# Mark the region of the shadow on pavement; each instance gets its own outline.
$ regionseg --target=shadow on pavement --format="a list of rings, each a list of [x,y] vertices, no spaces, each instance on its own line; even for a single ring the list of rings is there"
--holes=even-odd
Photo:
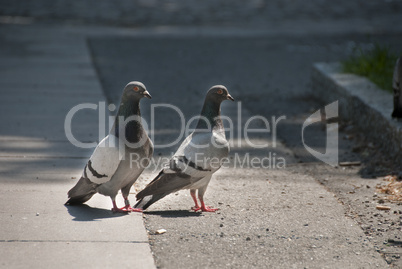
[[[111,210],[99,208],[94,208],[87,205],[73,205],[75,206],[69,205],[70,206],[64,205],[67,209],[69,214],[73,217],[74,217],[73,221],[95,221],[101,219],[112,218],[121,217],[126,215],[128,214],[120,213],[113,213]]]
[[[201,215],[201,212],[194,212],[186,210],[168,210],[164,211],[156,211],[144,212],[145,214],[152,215],[158,215],[165,218],[173,218],[192,217],[197,217]]]

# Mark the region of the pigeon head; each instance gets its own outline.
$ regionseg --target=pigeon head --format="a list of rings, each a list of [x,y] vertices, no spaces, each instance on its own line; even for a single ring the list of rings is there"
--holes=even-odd
[[[125,87],[123,93],[123,97],[130,99],[136,99],[138,100],[144,97],[146,97],[150,99],[152,98],[148,91],[147,91],[145,86],[143,83],[136,81],[131,81],[133,82],[129,82]]]
[[[225,100],[229,100],[234,101],[234,99],[229,93],[226,87],[222,85],[216,85],[209,89],[207,93],[201,113],[201,116],[205,118],[199,120],[196,129],[201,129],[210,128],[207,126],[212,126],[213,128],[217,127],[218,128],[224,128],[220,116],[220,111],[221,103]],[[206,118],[209,123],[208,125],[205,120]]]
[[[216,85],[209,89],[209,90],[207,93],[206,100],[220,103],[224,101],[225,100],[229,100],[234,101],[234,99],[229,93],[226,87],[222,85]]]
[[[140,140],[143,133],[142,121],[133,119],[126,122],[121,122],[119,117],[123,117],[124,120],[132,116],[137,116],[141,119],[140,106],[140,100],[144,97],[151,99],[151,96],[143,83],[136,81],[132,81],[127,84],[124,89],[118,111],[116,117],[114,125],[112,128],[111,133],[118,137],[120,137],[123,130],[125,133],[125,138],[128,142],[132,143],[136,143]]]

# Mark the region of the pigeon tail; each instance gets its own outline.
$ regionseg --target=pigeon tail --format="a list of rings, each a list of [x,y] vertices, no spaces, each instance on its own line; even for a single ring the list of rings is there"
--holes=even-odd
[[[183,188],[184,186],[188,185],[188,181],[178,180],[174,180],[179,178],[177,174],[173,173],[172,174],[166,173],[162,170],[145,188],[136,195],[138,201],[134,207],[134,208],[138,208],[144,210],[154,203],[168,195]]]
[[[135,204],[134,208],[139,209],[145,210],[146,209],[154,203],[159,200],[166,196],[167,194],[148,195],[144,195],[144,190],[148,188],[145,188],[145,189],[139,192],[136,196],[139,201]],[[163,169],[150,183],[147,187],[151,184],[155,182],[163,176],[164,174]]]
[[[68,192],[68,196],[70,199],[64,204],[69,205],[73,205],[85,203],[87,201],[97,192],[96,189],[98,186],[98,184],[92,182],[87,178],[81,177],[77,184]]]
[[[154,203],[168,195],[168,193],[164,194],[158,194],[146,196],[142,198],[135,204],[134,209],[138,209],[145,210]]]

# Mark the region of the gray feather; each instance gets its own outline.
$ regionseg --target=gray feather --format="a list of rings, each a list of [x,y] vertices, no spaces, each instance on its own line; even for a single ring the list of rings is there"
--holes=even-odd
[[[88,178],[81,177],[77,184],[68,192],[68,196],[70,199],[66,202],[66,206],[67,205],[81,204],[87,201],[97,192],[96,189],[99,185],[90,181]]]
[[[146,209],[154,203],[163,198],[169,194],[160,194],[156,195],[152,195],[146,196],[138,201],[135,205],[134,208],[138,208],[144,210]]]

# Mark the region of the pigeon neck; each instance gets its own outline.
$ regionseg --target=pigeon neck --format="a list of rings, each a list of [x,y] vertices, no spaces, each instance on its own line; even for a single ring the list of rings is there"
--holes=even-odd
[[[201,117],[198,122],[196,129],[207,129],[211,128],[213,130],[219,129],[223,129],[223,124],[220,115],[220,103],[209,100],[205,100],[201,113]]]
[[[141,121],[142,120],[140,110],[139,104],[139,100],[128,102],[122,102],[120,105],[111,133],[120,138],[124,138],[121,132],[125,132],[125,138],[127,142],[134,143],[139,142],[143,133],[143,129]]]

